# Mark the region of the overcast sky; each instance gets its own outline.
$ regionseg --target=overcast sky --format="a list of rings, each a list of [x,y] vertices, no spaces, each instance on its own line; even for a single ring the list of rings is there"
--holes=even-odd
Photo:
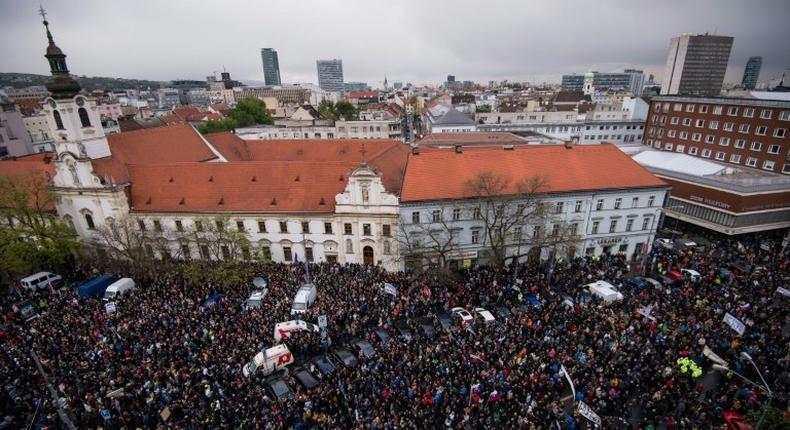
[[[620,71],[624,68],[641,68],[661,79],[670,38],[685,32],[709,32],[736,37],[726,81],[739,82],[748,56],[763,55],[762,82],[781,75],[790,65],[790,0],[663,0],[659,1],[617,0],[562,1],[558,0],[413,0],[284,0],[188,0],[43,0],[53,35],[68,57],[68,65],[73,74],[164,80],[183,78],[201,79],[225,67],[236,80],[263,80],[260,47],[277,49],[283,82],[316,82],[316,58],[342,58],[346,81],[363,81],[379,87],[385,74],[390,82],[439,83],[452,73],[460,80],[483,82],[506,79],[535,82],[559,82],[560,74],[590,70]],[[44,54],[46,41],[35,1],[0,0],[0,39],[3,45],[0,72],[49,73]]]

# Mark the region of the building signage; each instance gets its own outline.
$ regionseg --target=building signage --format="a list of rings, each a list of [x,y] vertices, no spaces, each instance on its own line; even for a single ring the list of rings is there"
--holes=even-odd
[[[691,195],[690,200],[717,207],[725,209],[729,209],[731,206],[730,204],[711,199],[705,198],[699,196]]]
[[[599,245],[604,246],[610,246],[619,243],[624,240],[624,236],[617,236],[615,237],[611,237],[599,239],[595,242]]]

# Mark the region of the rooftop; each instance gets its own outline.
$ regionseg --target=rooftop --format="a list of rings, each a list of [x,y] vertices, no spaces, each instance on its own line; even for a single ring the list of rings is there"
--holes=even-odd
[[[418,155],[411,156],[406,170],[401,197],[402,202],[409,202],[466,198],[475,197],[467,190],[466,183],[485,172],[492,172],[510,179],[509,192],[516,193],[515,185],[519,180],[537,176],[544,177],[548,182],[545,192],[549,193],[651,187],[663,187],[667,185],[614,146],[609,144],[596,145],[573,146],[570,150],[563,145],[540,145],[518,146],[509,149],[497,148],[469,148],[460,153],[452,150],[428,148],[422,149]]]
[[[527,140],[513,133],[501,132],[461,132],[455,133],[452,132],[448,133],[434,133],[426,136],[418,142],[422,146],[445,147],[451,147],[455,145],[472,146],[489,146],[493,145],[524,144],[528,144]]]
[[[711,104],[734,105],[765,107],[790,108],[790,101],[787,96],[782,95],[788,93],[774,92],[751,92],[752,98],[720,97],[704,97],[682,96],[662,95],[653,97],[651,101],[661,102],[665,101],[670,102],[703,103]]]
[[[683,154],[656,150],[648,148],[633,156],[633,160],[658,175],[692,181],[697,183],[720,187],[743,193],[749,193],[790,189],[790,176],[771,173],[758,170],[723,164]]]

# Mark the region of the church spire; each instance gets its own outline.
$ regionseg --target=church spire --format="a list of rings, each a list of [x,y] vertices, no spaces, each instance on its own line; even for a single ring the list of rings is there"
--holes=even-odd
[[[46,12],[42,6],[39,11],[43,19],[43,23],[46,29],[46,33],[48,41],[45,57],[48,61],[51,69],[52,78],[46,82],[46,89],[51,92],[54,98],[70,98],[78,94],[81,88],[78,82],[72,78],[66,64],[66,56],[56,44],[48,26],[49,24],[46,18]]]

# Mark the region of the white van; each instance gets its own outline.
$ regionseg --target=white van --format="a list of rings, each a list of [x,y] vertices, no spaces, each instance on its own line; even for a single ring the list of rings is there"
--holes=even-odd
[[[54,287],[58,286],[62,280],[62,276],[47,272],[39,272],[37,273],[23,278],[20,282],[23,288],[27,290],[33,291],[46,288],[51,285]]]
[[[246,378],[259,370],[266,376],[293,363],[293,355],[285,344],[281,344],[260,352],[254,357],[252,361],[243,366],[242,372]]]
[[[593,283],[587,284],[583,287],[592,295],[598,297],[609,303],[621,300],[623,299],[623,294],[618,291],[613,285],[605,281],[600,280]]]
[[[274,332],[273,336],[275,340],[279,342],[284,339],[287,339],[293,332],[310,331],[315,333],[319,333],[319,327],[315,324],[314,324],[300,320],[292,320],[275,324]]]
[[[130,278],[121,278],[106,288],[104,295],[104,300],[113,300],[124,295],[130,290],[135,289],[135,282]]]
[[[312,305],[316,298],[317,294],[317,287],[313,284],[305,284],[300,287],[295,296],[290,314],[301,314],[305,313],[310,305]]]

